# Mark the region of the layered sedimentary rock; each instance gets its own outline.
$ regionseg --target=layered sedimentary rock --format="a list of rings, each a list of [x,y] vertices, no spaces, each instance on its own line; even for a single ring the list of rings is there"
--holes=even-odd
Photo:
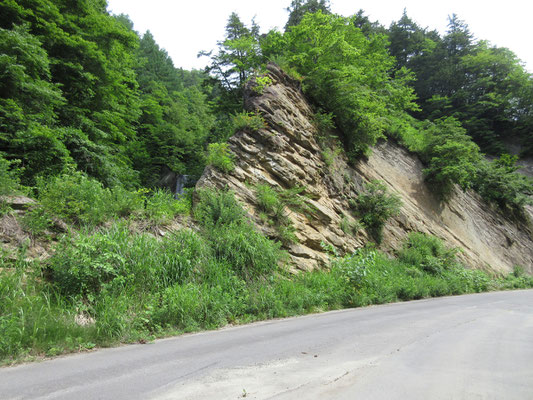
[[[385,227],[381,248],[390,254],[399,248],[409,232],[416,231],[432,234],[441,238],[449,245],[463,249],[460,256],[466,264],[474,268],[509,271],[516,265],[522,265],[528,272],[533,272],[533,236],[530,228],[525,224],[520,225],[507,219],[498,211],[487,205],[476,193],[457,190],[447,202],[441,202],[424,182],[423,166],[416,156],[392,142],[384,142],[377,145],[368,159],[349,165],[342,152],[326,157],[317,142],[317,130],[313,121],[313,109],[299,88],[299,82],[292,79],[271,63],[267,68],[272,83],[262,90],[254,90],[254,81],[250,83],[246,91],[246,108],[263,116],[265,127],[258,130],[245,129],[237,132],[228,142],[235,159],[235,170],[225,174],[212,167],[207,167],[197,186],[232,190],[248,212],[251,218],[267,236],[276,237],[275,227],[260,218],[257,195],[254,187],[263,182],[280,189],[303,187],[311,212],[306,214],[287,209],[286,213],[294,225],[297,242],[286,245],[294,268],[308,270],[325,266],[328,260],[323,244],[329,244],[343,252],[351,252],[367,243],[369,238],[364,229],[356,233],[345,233],[341,228],[341,221],[353,221],[349,202],[361,191],[364,183],[376,179],[382,180],[390,189],[401,197],[403,204],[400,214],[389,221]]]

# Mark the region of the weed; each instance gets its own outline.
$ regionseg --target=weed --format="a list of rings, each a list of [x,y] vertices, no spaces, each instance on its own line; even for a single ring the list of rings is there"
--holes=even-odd
[[[235,167],[234,162],[234,156],[230,151],[227,143],[212,143],[208,145],[207,164],[212,166],[225,173],[232,171]]]
[[[363,193],[359,195],[353,204],[361,218],[362,222],[369,231],[378,244],[381,242],[383,228],[387,220],[391,217],[399,213],[401,205],[401,200],[397,195],[389,193],[384,183],[377,180],[366,184]]]
[[[257,76],[255,79],[255,84],[252,89],[254,92],[260,95],[263,94],[265,88],[271,85],[273,81],[272,80],[269,76]]]
[[[262,116],[256,113],[250,112],[245,112],[236,114],[233,118],[234,131],[237,132],[241,130],[248,130],[253,132],[257,131],[266,127],[266,124]]]

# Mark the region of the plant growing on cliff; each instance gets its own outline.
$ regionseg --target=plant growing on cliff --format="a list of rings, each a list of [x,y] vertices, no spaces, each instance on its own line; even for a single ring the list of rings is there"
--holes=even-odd
[[[458,249],[454,248],[447,248],[444,244],[442,240],[436,237],[416,232],[412,232],[408,237],[398,255],[398,259],[406,265],[414,266],[430,274],[441,274],[450,269],[460,266],[459,262],[457,261],[456,256]]]
[[[426,178],[438,191],[444,197],[448,196],[451,192],[454,183],[457,183],[464,190],[472,186],[472,183],[476,176],[478,164],[481,159],[479,148],[466,133],[460,122],[453,118],[447,118],[438,120],[431,124],[427,130],[427,142],[423,154],[428,163],[428,167],[424,171]]]
[[[294,26],[283,35],[273,32],[271,38],[264,41],[263,54],[267,56],[283,55],[291,66],[304,76],[303,88],[321,107],[334,114],[336,124],[343,134],[347,150],[352,159],[368,152],[369,146],[373,146],[382,135],[388,124],[388,119],[393,113],[401,118],[403,110],[416,108],[412,89],[406,85],[414,77],[405,70],[397,71],[393,78],[389,73],[394,64],[394,60],[387,52],[387,38],[383,35],[378,34],[366,36],[357,26],[357,16],[347,18],[318,12],[313,14],[306,14],[298,25]]]
[[[252,88],[253,91],[258,94],[261,95],[263,94],[265,88],[271,85],[273,81],[272,80],[269,76],[265,75],[263,76],[257,76],[254,81],[255,81],[255,85]]]
[[[366,228],[378,244],[382,241],[382,234],[383,228],[388,219],[395,215],[399,214],[400,208],[402,203],[399,197],[395,194],[389,193],[385,184],[377,179],[364,185],[364,192],[359,195],[353,203],[360,218]]]
[[[311,207],[307,202],[307,197],[302,194],[306,189],[302,187],[297,187],[289,189],[276,189],[267,184],[260,184],[256,186],[256,197],[261,211],[267,216],[267,220],[276,227],[278,234],[278,238],[285,244],[298,242],[294,233],[295,231],[293,224],[286,211],[288,209],[308,215],[312,211]]]
[[[248,130],[254,132],[259,130],[265,128],[266,124],[262,116],[257,113],[253,112],[244,112],[236,114],[233,118],[233,122],[234,132],[237,132],[241,130]]]
[[[234,163],[234,159],[233,155],[230,151],[227,143],[212,143],[208,145],[207,164],[216,168],[222,172],[226,173],[231,171],[235,168]]]

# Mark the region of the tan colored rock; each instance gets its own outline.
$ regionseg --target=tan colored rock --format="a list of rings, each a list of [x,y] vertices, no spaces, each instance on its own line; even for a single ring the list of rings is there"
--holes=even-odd
[[[448,245],[462,248],[461,258],[468,266],[504,272],[511,271],[514,265],[520,265],[533,274],[533,236],[530,226],[516,224],[488,205],[476,193],[457,190],[447,203],[440,202],[425,183],[420,160],[401,147],[390,142],[377,145],[368,159],[351,166],[343,155],[336,156],[330,167],[323,161],[321,149],[315,139],[317,133],[312,121],[313,111],[299,88],[299,83],[289,77],[271,63],[267,68],[273,83],[259,95],[247,87],[246,108],[257,112],[265,119],[266,127],[256,132],[245,130],[236,133],[229,141],[230,150],[236,155],[236,169],[226,175],[208,166],[196,187],[231,188],[249,213],[250,217],[266,235],[274,236],[273,228],[265,225],[258,217],[257,204],[253,186],[264,182],[280,189],[304,185],[312,210],[309,217],[292,211],[288,214],[297,230],[298,243],[287,247],[294,269],[309,270],[327,265],[328,257],[321,244],[328,243],[345,252],[352,252],[363,245],[369,238],[363,230],[355,236],[341,232],[340,223],[343,215],[351,215],[348,199],[355,197],[364,183],[376,179],[384,181],[390,189],[401,197],[403,202],[401,213],[385,227],[382,249],[391,253],[399,249],[409,232],[416,231],[435,235],[446,241]]]

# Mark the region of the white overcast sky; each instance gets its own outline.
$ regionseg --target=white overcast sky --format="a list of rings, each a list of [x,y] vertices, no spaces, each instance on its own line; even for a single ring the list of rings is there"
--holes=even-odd
[[[206,57],[198,59],[196,54],[201,50],[216,49],[216,42],[224,37],[224,29],[229,15],[234,11],[238,13],[244,23],[249,24],[254,15],[263,33],[273,28],[282,29],[288,17],[286,9],[291,2],[290,0],[108,0],[110,12],[114,14],[128,14],[134,23],[134,29],[141,33],[150,30],[159,45],[169,53],[176,67],[188,69],[204,67],[208,61]],[[455,13],[468,24],[471,31],[477,39],[489,40],[492,44],[511,49],[526,65],[527,70],[533,73],[533,0],[439,0],[330,0],[332,12],[347,16],[354,14],[362,8],[372,21],[376,20],[388,27],[391,22],[399,19],[405,7],[408,15],[421,26],[439,30],[443,34],[446,30],[447,16]]]

